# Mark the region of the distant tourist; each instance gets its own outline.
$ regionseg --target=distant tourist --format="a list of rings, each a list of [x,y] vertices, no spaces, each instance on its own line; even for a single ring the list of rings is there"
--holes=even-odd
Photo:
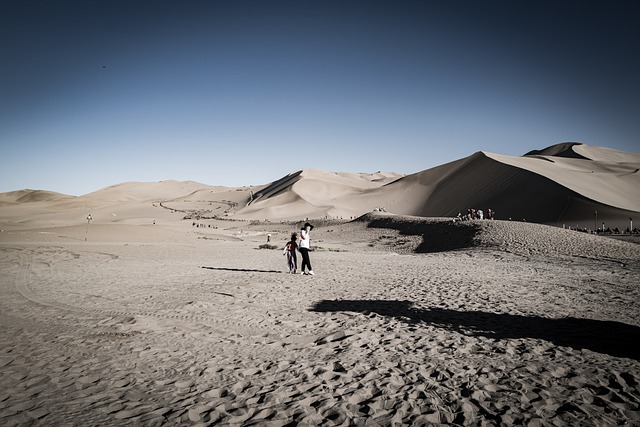
[[[299,250],[302,256],[301,270],[300,274],[310,275],[314,275],[310,261],[309,255],[310,241],[310,231],[314,228],[312,224],[306,222],[300,232],[300,237]],[[305,272],[305,268],[307,268],[308,272]]]

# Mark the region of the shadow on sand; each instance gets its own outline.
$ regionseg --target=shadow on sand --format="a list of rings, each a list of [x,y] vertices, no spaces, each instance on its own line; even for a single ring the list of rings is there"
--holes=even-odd
[[[202,266],[203,269],[217,270],[224,271],[246,272],[270,273],[282,273],[281,271],[275,270],[268,270],[252,269],[236,268],[214,267]]]
[[[425,309],[413,307],[412,302],[397,300],[323,300],[315,304],[309,311],[320,312],[338,312],[342,311],[366,313],[373,312],[383,316],[392,317],[413,324],[422,322],[470,336],[482,336],[495,339],[516,338],[529,338],[540,339],[576,349],[586,349],[613,356],[640,360],[640,328],[619,322],[576,318],[562,318],[556,319],[508,314],[500,314],[481,311],[459,311],[450,309],[434,308]]]
[[[390,215],[381,215],[365,214],[357,220],[366,222],[369,228],[393,229],[399,231],[401,235],[411,235],[422,236],[423,240],[414,250],[418,253],[425,253],[449,251],[469,248],[475,246],[474,241],[480,227],[477,223],[472,221],[458,222],[454,223],[451,219],[421,218]]]

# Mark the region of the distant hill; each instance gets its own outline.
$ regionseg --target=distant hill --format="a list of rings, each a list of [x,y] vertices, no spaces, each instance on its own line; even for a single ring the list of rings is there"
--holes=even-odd
[[[71,200],[75,199],[75,196],[71,196],[60,193],[49,191],[25,189],[11,192],[0,193],[0,202],[11,203],[21,203],[44,202],[57,202]]]
[[[198,190],[209,188],[211,186],[193,181],[185,181],[165,180],[157,182],[129,182],[113,185],[82,196],[82,198],[88,198],[100,200],[123,201],[136,201],[165,200],[180,197]]]
[[[148,222],[159,215],[175,222],[184,218],[221,218],[249,220],[295,220],[319,218],[351,219],[372,211],[427,217],[454,217],[470,208],[496,211],[496,218],[587,228],[600,227],[603,221],[607,226],[625,228],[633,217],[640,225],[640,154],[568,142],[529,152],[522,156],[508,156],[482,151],[449,163],[408,175],[385,172],[371,173],[330,172],[315,170],[296,171],[265,185],[238,188],[216,187],[192,181],[131,182],[114,185],[80,197],[39,190],[23,190],[0,194],[0,204],[6,223],[43,223],[74,224],[85,219],[88,211],[94,212],[94,219],[115,222]]]

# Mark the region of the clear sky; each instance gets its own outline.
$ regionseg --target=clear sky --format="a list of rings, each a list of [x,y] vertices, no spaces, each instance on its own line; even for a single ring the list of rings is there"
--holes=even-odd
[[[213,185],[237,186],[266,184],[305,167],[330,171],[415,173],[483,150],[516,156],[561,142],[575,141],[627,151],[640,151],[640,2],[636,1],[370,1],[271,1],[1,0],[0,13],[0,192],[29,188],[80,195],[126,181],[193,180]]]

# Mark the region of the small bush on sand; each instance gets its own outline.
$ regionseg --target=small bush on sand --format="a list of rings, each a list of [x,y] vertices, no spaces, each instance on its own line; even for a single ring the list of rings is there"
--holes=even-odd
[[[259,246],[259,249],[270,249],[272,250],[280,248],[277,245],[263,244]]]

